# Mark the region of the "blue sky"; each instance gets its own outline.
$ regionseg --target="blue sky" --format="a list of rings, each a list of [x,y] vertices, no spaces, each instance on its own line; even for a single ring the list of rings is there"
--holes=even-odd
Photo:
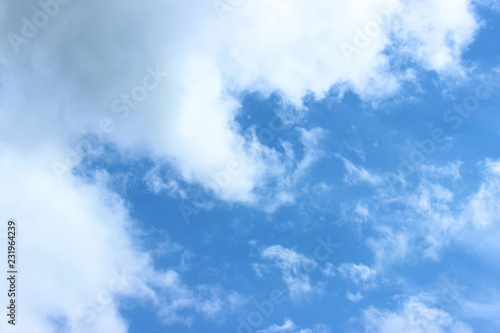
[[[46,0],[1,2],[0,87],[0,214],[3,221],[15,218],[19,225],[19,318],[15,327],[2,320],[2,332],[233,332],[241,333],[426,332],[498,332],[500,328],[500,189],[500,44],[500,4],[496,0],[454,1],[286,1],[129,1],[90,2]],[[0,243],[5,244],[5,230],[0,230]]]

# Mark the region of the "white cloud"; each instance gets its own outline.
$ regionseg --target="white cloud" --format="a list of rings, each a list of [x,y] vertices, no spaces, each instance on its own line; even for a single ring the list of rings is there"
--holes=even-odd
[[[471,197],[466,210],[469,218],[476,227],[482,228],[496,225],[497,229],[500,218],[500,161],[485,160],[483,168],[483,172],[485,179],[481,185],[477,193]]]
[[[347,182],[354,183],[367,183],[374,186],[381,184],[383,182],[383,178],[376,174],[369,171],[362,167],[358,167],[348,160],[344,158],[341,158],[343,162],[347,172],[345,179]]]
[[[329,278],[331,277],[335,277],[336,275],[335,271],[335,267],[330,263],[326,263],[324,267],[324,268],[321,269],[321,271],[325,277]]]
[[[281,142],[284,149],[286,158],[283,158],[280,172],[281,176],[276,179],[276,184],[273,190],[265,189],[258,192],[262,199],[260,205],[268,212],[272,212],[282,205],[292,204],[295,200],[295,196],[298,189],[295,188],[302,176],[304,176],[309,169],[324,153],[320,147],[321,141],[326,136],[326,131],[320,128],[315,128],[308,130],[298,127],[299,139],[303,147],[303,156],[299,161],[295,157],[292,146],[289,142]]]
[[[16,325],[15,329],[30,332],[54,332],[52,318],[62,318],[67,324],[66,329],[77,328],[76,332],[126,332],[127,324],[119,313],[120,299],[132,299],[147,302],[168,322],[189,322],[189,317],[198,314],[211,318],[223,315],[229,308],[229,294],[212,286],[189,286],[183,283],[178,273],[172,270],[163,271],[154,269],[150,254],[143,252],[132,235],[137,234],[136,228],[122,199],[116,194],[108,190],[103,182],[87,183],[76,177],[70,176],[67,182],[56,182],[49,164],[58,152],[48,147],[38,152],[31,152],[28,159],[22,151],[15,151],[4,146],[0,159],[0,181],[5,190],[0,193],[0,218],[5,221],[14,217],[19,225],[18,243],[19,267],[22,290],[17,299],[22,306],[22,319]],[[13,329],[4,320],[1,324],[2,331],[9,332]]]
[[[408,220],[419,224],[421,236],[425,241],[423,248],[423,253],[425,257],[436,260],[439,256],[441,250],[456,233],[460,231],[464,223],[457,213],[454,209],[454,197],[451,191],[437,183],[433,183],[423,180],[415,191],[407,197],[408,215]]]
[[[167,175],[162,174],[160,167],[156,165],[147,172],[143,179],[147,186],[150,191],[156,194],[163,192],[167,192],[170,196],[179,197],[183,199],[187,198],[185,191],[181,189],[178,181],[176,181],[174,177],[167,174]]]
[[[353,294],[349,292],[347,292],[346,296],[348,300],[350,300],[352,302],[357,302],[363,299],[363,295],[359,292],[358,292],[355,294]]]
[[[404,6],[398,24],[398,32],[396,36],[396,44],[400,43],[400,52],[404,53],[418,63],[424,68],[435,71],[441,74],[454,76],[463,74],[463,69],[460,63],[460,54],[473,38],[478,26],[469,1],[465,0],[451,1],[452,0],[442,1],[427,0],[414,3],[410,6]]]
[[[360,203],[358,203],[355,208],[354,211],[357,215],[359,215],[362,220],[365,220],[370,217],[370,213],[368,208],[367,206]]]
[[[228,313],[234,311],[235,307],[239,306],[242,298],[236,293],[227,293],[220,288],[215,286],[202,285],[192,288],[181,282],[179,275],[175,271],[169,270],[155,279],[154,284],[161,291],[155,293],[153,299],[158,311],[159,317],[167,324],[182,323],[189,326],[194,321],[197,313],[208,319],[216,319],[221,317]]]
[[[403,332],[422,333],[426,332],[439,333],[443,333],[447,332],[454,333],[473,333],[472,329],[467,325],[460,321],[455,320],[447,313],[438,309],[428,307],[416,297],[405,301],[397,311],[392,312],[371,307],[363,311],[363,319],[364,329],[366,333],[396,333]]]
[[[464,162],[458,161],[454,162],[450,162],[444,166],[428,165],[420,165],[420,169],[427,177],[444,178],[449,177],[453,179],[453,180],[457,180],[461,178],[460,168],[463,163]]]
[[[369,288],[374,286],[374,280],[377,274],[376,270],[373,269],[363,264],[344,263],[340,265],[338,269],[343,278],[348,279],[352,281],[356,284],[361,286],[364,288]]]
[[[258,92],[265,96],[278,91],[286,107],[302,108],[302,98],[309,94],[320,100],[334,87],[348,87],[368,101],[395,94],[408,75],[392,69],[390,63],[403,55],[411,58],[424,68],[446,74],[461,70],[461,53],[471,41],[478,26],[467,1],[414,1],[402,3],[387,0],[346,2],[318,1],[312,5],[305,0],[244,1],[220,20],[211,3],[172,2],[162,3],[150,1],[140,5],[132,1],[71,3],[60,6],[58,13],[25,44],[13,45],[6,37],[0,45],[5,110],[22,110],[2,115],[2,123],[15,124],[1,129],[8,141],[27,144],[35,137],[41,141],[56,142],[62,149],[75,143],[83,129],[98,127],[103,118],[110,118],[116,127],[107,137],[123,148],[140,145],[156,158],[174,165],[186,181],[199,183],[222,199],[249,203],[258,200],[256,192],[268,179],[278,179],[283,176],[282,155],[252,138],[243,136],[234,117],[241,111],[238,96],[245,91]],[[31,17],[39,9],[27,0],[4,4],[3,31],[22,34],[22,16]],[[156,64],[160,64],[157,87],[131,102],[121,98],[124,94],[140,96],[141,87],[152,85],[148,72],[155,71]],[[340,47],[342,43],[356,44],[358,50],[349,64]],[[228,170],[228,163],[241,166],[233,175]],[[393,10],[390,21],[383,22],[388,10]],[[32,98],[26,99],[19,91],[29,91]],[[305,159],[297,168],[310,164],[311,159]],[[44,128],[63,129],[56,132]]]
[[[500,235],[500,160],[487,160],[479,164],[483,178],[476,192],[469,196],[462,206],[460,218],[466,223],[461,234],[457,235],[461,242],[469,248],[477,252],[479,256],[482,260],[488,260],[492,265],[496,265],[497,261],[497,254],[500,250],[500,246],[498,242]]]
[[[405,232],[395,232],[390,228],[386,226],[376,228],[379,234],[379,237],[369,237],[366,242],[370,249],[374,252],[375,260],[375,265],[379,268],[388,264],[400,261],[404,258],[411,252],[410,244],[411,235]]]
[[[288,288],[291,297],[296,298],[311,292],[317,291],[317,288],[311,285],[309,273],[315,270],[319,265],[314,260],[292,250],[286,248],[280,245],[273,245],[262,250],[260,255],[264,259],[270,260],[281,270],[283,279]]]
[[[289,319],[285,318],[284,322],[281,326],[275,324],[265,329],[257,331],[257,333],[272,333],[289,332],[296,329],[296,327],[294,323]]]
[[[456,195],[459,184],[447,181],[459,177],[460,162],[430,167],[425,171],[415,185],[386,182],[386,186],[380,187],[374,196],[358,205],[354,211],[354,217],[344,212],[345,218],[359,220],[367,210],[373,223],[369,226],[376,234],[367,238],[366,243],[375,255],[375,267],[378,268],[405,260],[417,260],[426,259],[439,260],[442,250],[452,241],[459,241],[468,248],[482,251],[482,259],[490,258],[498,247],[498,242],[494,241],[500,234],[500,230],[498,217],[500,213],[500,163],[495,160],[486,160],[479,163],[480,175],[478,189],[467,196]]]

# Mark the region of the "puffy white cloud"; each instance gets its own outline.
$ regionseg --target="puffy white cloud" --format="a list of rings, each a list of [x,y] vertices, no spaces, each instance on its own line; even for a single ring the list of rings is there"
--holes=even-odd
[[[446,75],[463,75],[464,71],[460,63],[460,55],[463,50],[472,40],[476,31],[478,24],[472,10],[470,1],[466,0],[452,1],[453,0],[439,1],[426,0],[406,6],[402,10],[397,27],[398,31],[395,38],[398,51],[405,54],[424,68]]]
[[[409,56],[426,69],[441,73],[460,70],[460,53],[472,40],[477,24],[467,1],[375,1],[359,0],[354,2],[320,1],[312,4],[304,0],[243,1],[223,14],[224,20],[220,19],[212,3],[171,2],[161,3],[151,1],[139,4],[132,1],[69,3],[60,6],[49,22],[27,38],[23,34],[23,15],[30,21],[42,8],[27,1],[4,2],[2,29],[27,41],[19,44],[11,39],[3,39],[0,47],[2,72],[5,109],[13,111],[2,115],[2,123],[16,124],[17,132],[10,126],[1,129],[12,141],[28,143],[35,137],[65,147],[75,145],[83,129],[101,127],[110,133],[106,137],[124,148],[142,145],[154,156],[174,165],[186,181],[199,183],[222,199],[249,203],[257,200],[256,190],[270,178],[279,179],[283,174],[282,155],[253,138],[244,136],[234,118],[241,111],[238,96],[247,91],[258,92],[265,96],[273,92],[280,94],[284,104],[302,108],[302,98],[309,94],[321,99],[334,87],[348,87],[367,100],[377,99],[395,93],[408,75],[392,69],[390,63]],[[357,50],[349,63],[341,46],[347,43]],[[310,162],[307,158],[296,170]],[[46,131],[55,127],[59,131]]]

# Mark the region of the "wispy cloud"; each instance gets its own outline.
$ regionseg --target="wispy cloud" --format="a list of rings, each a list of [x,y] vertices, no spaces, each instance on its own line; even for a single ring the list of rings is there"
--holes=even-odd
[[[331,328],[323,324],[317,324],[312,328],[300,328],[295,325],[289,318],[285,318],[284,323],[280,325],[275,324],[263,330],[259,330],[255,333],[283,333],[287,332],[294,333],[331,333]]]
[[[278,267],[281,271],[283,280],[287,286],[291,297],[296,298],[315,291],[317,289],[311,283],[309,273],[317,268],[318,264],[315,260],[307,257],[301,254],[280,245],[273,245],[262,250],[260,255],[264,259],[273,261],[274,265]]]
[[[363,264],[345,263],[340,265],[338,269],[340,273],[343,278],[351,280],[355,284],[365,289],[374,287],[375,285],[374,281],[377,273],[377,271]]]
[[[473,333],[473,331],[469,326],[462,322],[453,318],[447,313],[441,310],[427,306],[419,297],[410,297],[402,302],[401,306],[393,312],[385,310],[380,310],[374,307],[371,307],[363,311],[363,319],[364,331],[367,333],[385,333],[408,332],[422,333],[427,332]]]
[[[374,186],[381,184],[383,181],[382,177],[365,169],[366,168],[356,166],[350,161],[344,158],[341,158],[343,162],[347,172],[346,177],[345,175],[345,180],[350,183],[367,183]]]

